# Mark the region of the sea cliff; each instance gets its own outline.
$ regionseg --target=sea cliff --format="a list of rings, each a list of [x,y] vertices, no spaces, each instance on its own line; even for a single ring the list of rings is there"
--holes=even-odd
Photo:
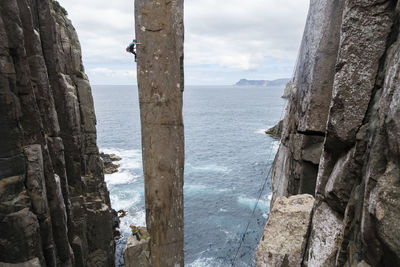
[[[275,159],[271,177],[273,190],[272,211],[257,253],[257,266],[357,266],[400,266],[400,113],[400,55],[399,20],[400,8],[396,1],[382,0],[349,1],[341,0],[311,0],[310,9],[299,54],[299,58],[293,81],[293,86],[282,128],[282,141]],[[290,237],[284,240],[268,239],[271,235],[269,225],[276,221],[276,214],[288,212],[276,204],[284,202],[286,197],[298,194],[308,199],[309,195],[315,196],[315,202],[310,212],[309,227],[300,241]],[[291,223],[281,220],[280,227],[274,227],[274,235],[281,235],[287,232]],[[299,244],[296,250],[268,249],[272,247],[290,247],[293,242]]]
[[[80,46],[77,35],[65,11],[56,1],[48,0],[35,1],[27,0],[5,0],[0,2],[0,123],[0,226],[0,266],[10,263],[24,263],[28,266],[114,266],[114,243],[112,233],[112,219],[108,189],[104,181],[103,164],[100,158],[96,141],[96,121],[90,86],[82,64]]]

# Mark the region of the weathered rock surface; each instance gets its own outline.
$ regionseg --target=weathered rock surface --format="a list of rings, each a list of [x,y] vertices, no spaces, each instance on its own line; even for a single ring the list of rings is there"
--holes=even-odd
[[[296,195],[288,198],[284,197],[279,197],[276,201],[271,211],[261,240],[256,253],[256,262],[257,266],[271,267],[288,266],[301,266],[306,248],[308,234],[311,222],[314,199],[311,195]]]
[[[141,43],[146,45],[138,45],[137,52],[138,63],[137,67],[142,137],[142,146],[143,166],[145,182],[146,223],[151,237],[150,245],[151,249],[151,264],[156,267],[163,266],[184,266],[184,236],[183,195],[184,151],[184,130],[182,114],[182,98],[184,86],[183,65],[183,40],[184,35],[183,20],[183,0],[159,1],[152,0],[148,1],[136,0],[135,7],[136,39]]]
[[[284,94],[283,92],[282,98],[290,98],[291,94],[296,90],[294,86],[294,81],[292,80],[290,80],[286,85],[284,89]]]
[[[307,251],[304,255],[303,264],[307,266],[400,266],[400,230],[399,226],[400,216],[400,126],[400,46],[399,31],[400,5],[397,1],[383,0],[350,1],[346,0],[312,0],[300,52],[294,80],[294,87],[283,123],[282,142],[276,156],[272,173],[273,203],[277,198],[306,192],[314,195],[316,199],[310,235],[307,242]]]
[[[151,267],[150,250],[150,239],[148,235],[147,229],[141,226],[139,231],[141,238],[139,242],[135,236],[129,236],[124,254],[124,261],[126,267]]]
[[[100,156],[103,161],[104,169],[104,174],[111,174],[119,171],[118,170],[118,168],[121,166],[118,164],[114,164],[114,162],[117,162],[121,160],[121,158],[114,154],[106,154],[102,152],[101,151]]]
[[[269,129],[265,131],[265,133],[279,139],[281,138],[282,132],[283,120],[282,120],[278,122],[278,124]]]
[[[312,230],[309,239],[308,266],[335,266],[336,256],[341,238],[341,233],[343,228],[343,224],[341,216],[330,208],[328,205],[322,202],[315,210],[312,220]]]
[[[0,262],[0,266],[5,267],[41,267],[41,266],[40,262],[38,258],[34,258],[34,259],[21,263],[11,264],[13,263],[4,263]]]
[[[290,99],[283,122],[282,134],[281,138],[282,142],[279,154],[280,159],[285,158],[285,164],[278,163],[274,165],[272,172],[272,180],[282,180],[278,184],[285,185],[285,189],[273,186],[273,201],[277,196],[306,193],[314,195],[320,157],[324,140],[326,121],[328,116],[330,99],[332,92],[333,78],[335,71],[337,52],[340,40],[340,33],[342,10],[344,0],[311,0],[309,12],[293,81]],[[283,169],[276,168],[279,164]]]
[[[64,9],[55,1],[6,0],[0,2],[0,126],[0,230],[0,265],[9,266],[114,266],[114,249],[110,203],[107,189],[104,181],[103,168],[96,143],[96,121],[90,86],[82,65],[80,46],[76,33]]]

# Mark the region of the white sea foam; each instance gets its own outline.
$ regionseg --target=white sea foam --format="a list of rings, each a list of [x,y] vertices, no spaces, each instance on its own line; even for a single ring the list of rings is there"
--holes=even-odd
[[[188,267],[208,267],[212,266],[214,267],[221,266],[220,264],[216,262],[215,258],[199,258],[197,259],[191,263],[187,264]]]
[[[257,202],[257,199],[255,198],[251,198],[240,196],[237,200],[238,203],[243,206],[250,209],[253,209]],[[257,208],[262,211],[267,211],[269,210],[269,206],[270,204],[268,200],[260,199],[258,203]]]
[[[266,128],[268,129],[259,129],[254,132],[256,134],[264,134],[265,135],[266,134],[265,131],[270,128]]]
[[[137,192],[133,192],[133,196],[132,194],[129,194],[129,197],[127,196],[122,192],[117,194],[112,194],[110,195],[110,199],[112,203],[112,207],[116,210],[118,210],[122,209],[126,210],[131,207],[137,204],[142,200],[142,196]]]
[[[105,180],[108,185],[114,185],[127,184],[135,182],[140,177],[137,175],[132,174],[127,171],[121,171],[123,172],[119,172],[111,174],[105,175]]]
[[[128,150],[112,148],[103,148],[105,149],[101,149],[101,151],[107,154],[114,154],[120,157],[121,157],[121,161],[115,162],[116,164],[120,164],[120,169],[141,169],[142,167],[142,158],[141,151],[136,149],[134,150]]]
[[[199,166],[193,166],[193,165],[189,163],[185,165],[185,169],[190,172],[215,172],[226,173],[230,172],[229,168],[225,167],[226,166],[221,166],[214,164],[205,165]]]
[[[223,188],[214,188],[207,186],[199,184],[185,184],[184,187],[184,191],[185,195],[189,195],[206,194],[217,194],[228,191],[231,189]]]
[[[145,210],[141,210],[134,212],[128,211],[127,217],[121,218],[120,227],[120,229],[124,234],[129,235],[130,233],[130,229],[129,225],[144,226],[146,226],[145,214]]]
[[[184,187],[184,193],[187,194],[196,194],[201,193],[206,191],[210,191],[206,186],[198,184],[185,184]]]
[[[113,174],[105,175],[105,179],[108,185],[114,185],[129,184],[135,182],[141,176],[132,172],[141,169],[142,163],[141,150],[127,150],[111,148],[105,148],[100,150],[107,154],[114,154],[120,157],[122,159],[114,164],[120,164],[119,172]]]

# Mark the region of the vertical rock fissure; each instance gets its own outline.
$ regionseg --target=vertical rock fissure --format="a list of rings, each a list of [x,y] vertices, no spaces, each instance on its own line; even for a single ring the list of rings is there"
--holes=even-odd
[[[183,197],[184,143],[184,131],[182,114],[183,72],[183,43],[184,39],[183,22],[183,0],[159,1],[151,1],[135,0],[135,22],[136,38],[139,43],[137,51],[138,55],[137,71],[139,94],[142,140],[143,166],[145,181],[146,221],[150,236],[150,245],[152,266],[184,266],[183,240],[184,236]]]

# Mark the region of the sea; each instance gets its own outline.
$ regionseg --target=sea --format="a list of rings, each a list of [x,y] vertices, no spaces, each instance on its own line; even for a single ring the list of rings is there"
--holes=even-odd
[[[286,101],[280,97],[283,93],[283,87],[190,86],[186,86],[184,93],[185,159],[184,206],[185,232],[185,266],[193,267],[214,266],[255,266],[255,252],[263,231],[269,211],[271,195],[271,185],[268,175],[279,145],[279,140],[265,134],[265,130],[275,125],[283,117]],[[119,172],[105,176],[109,190],[112,206],[115,210],[127,210],[127,216],[121,219],[122,238],[117,241],[115,266],[124,266],[123,253],[127,237],[130,233],[129,224],[145,226],[144,180],[142,166],[139,106],[137,86],[127,86],[97,85],[92,88],[97,119],[98,146],[101,152],[116,154],[121,157]]]

